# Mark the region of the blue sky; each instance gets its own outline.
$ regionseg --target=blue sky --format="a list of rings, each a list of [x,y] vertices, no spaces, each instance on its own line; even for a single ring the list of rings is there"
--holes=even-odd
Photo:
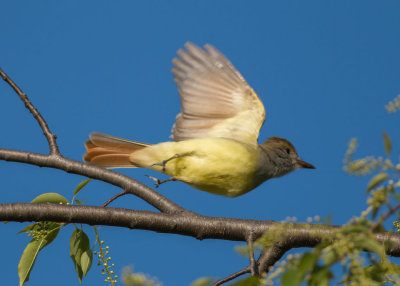
[[[396,160],[399,152],[400,135],[398,130],[399,114],[388,115],[383,106],[400,92],[400,4],[396,1],[309,1],[305,4],[297,1],[210,1],[20,1],[3,3],[0,12],[0,65],[25,91],[58,136],[58,142],[63,155],[80,161],[84,152],[83,144],[91,131],[100,131],[117,136],[150,143],[167,141],[176,115],[180,109],[179,97],[171,73],[171,60],[187,40],[201,45],[211,43],[229,58],[259,95],[265,105],[267,117],[260,134],[260,142],[271,136],[285,137],[293,143],[302,158],[316,166],[317,170],[300,170],[285,177],[268,181],[249,194],[233,199],[215,196],[176,182],[163,185],[158,191],[185,208],[205,215],[282,221],[287,217],[297,217],[300,222],[316,215],[325,217],[331,214],[333,224],[342,224],[365,209],[365,188],[368,178],[351,177],[343,171],[343,158],[350,138],[357,137],[360,143],[359,155],[384,155],[382,144],[382,131],[386,130],[392,137]],[[167,285],[186,285],[200,276],[224,277],[246,266],[248,260],[235,253],[234,246],[240,243],[213,240],[199,241],[192,238],[134,230],[102,227],[100,233],[110,250],[118,274],[125,265],[133,265],[136,271],[152,274]],[[41,193],[57,192],[70,199],[74,188],[84,178],[59,171],[12,163],[0,162],[2,203],[28,202]],[[16,96],[5,83],[1,83],[0,147],[47,153],[47,144],[39,128]],[[41,253],[28,285],[79,285],[67,247],[73,226],[64,229],[55,242]],[[1,269],[3,285],[17,285],[17,264],[28,237],[14,234],[27,224],[10,223],[1,226],[2,263]],[[90,205],[100,205],[119,190],[100,182],[91,182],[80,196]],[[135,209],[152,209],[138,199],[125,197],[112,205]],[[82,285],[106,285],[95,264]],[[143,175],[157,175],[147,170],[133,169],[121,171],[151,186],[152,182]],[[85,230],[94,238],[92,229],[85,225]]]

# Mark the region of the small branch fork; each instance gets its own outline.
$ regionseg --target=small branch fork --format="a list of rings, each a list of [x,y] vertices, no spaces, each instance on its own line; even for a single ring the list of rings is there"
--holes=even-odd
[[[286,238],[273,246],[264,250],[260,255],[257,261],[255,261],[254,256],[253,242],[258,238],[255,232],[251,231],[247,237],[247,242],[249,250],[249,254],[250,264],[249,266],[235,273],[217,281],[212,285],[215,286],[220,285],[224,283],[234,279],[242,275],[249,273],[253,276],[260,276],[260,274],[268,274],[270,267],[274,265],[286,252],[292,248],[291,246],[282,247],[289,242]]]
[[[288,225],[288,234],[277,244],[261,253],[256,262],[253,251],[253,242],[278,223],[271,221],[261,221],[202,216],[183,208],[152,189],[131,178],[116,172],[63,157],[60,152],[56,140],[56,135],[50,131],[47,123],[25,94],[4,71],[0,69],[0,77],[13,88],[40,126],[48,142],[50,151],[48,155],[0,148],[0,160],[16,162],[57,169],[99,180],[120,187],[123,191],[113,196],[101,206],[87,206],[44,204],[28,204],[22,203],[0,204],[0,221],[14,221],[18,222],[33,221],[48,221],[68,223],[80,223],[92,225],[103,225],[116,226],[189,236],[199,239],[218,239],[247,242],[249,250],[249,266],[227,277],[217,281],[214,285],[219,285],[248,273],[257,276],[268,271],[269,267],[275,264],[288,250],[298,247],[314,247],[320,243],[322,237],[333,237],[339,226],[330,226],[295,224]],[[117,198],[128,194],[132,194],[142,199],[160,211],[161,213],[106,207]],[[386,250],[387,255],[400,257],[400,235],[393,232],[375,233],[376,238],[381,242],[389,246]],[[395,208],[393,212],[400,208],[400,206]]]
[[[44,167],[56,168],[67,172],[81,175],[100,180],[122,188],[126,194],[132,194],[144,200],[162,212],[167,213],[182,213],[191,214],[191,213],[150,188],[131,178],[116,172],[99,167],[86,164],[63,157],[59,151],[56,141],[56,135],[50,131],[47,123],[37,109],[35,108],[26,95],[4,71],[0,69],[0,77],[11,86],[39,124],[49,144],[50,154],[46,155],[29,152],[6,149],[0,149],[0,160],[19,162]]]
[[[125,190],[117,194],[112,197],[106,202],[102,205],[102,207],[106,207],[112,202],[118,198],[125,195],[129,194],[130,193]]]
[[[36,120],[40,126],[48,142],[49,147],[51,155],[61,156],[58,146],[56,142],[56,138],[57,138],[55,134],[51,132],[46,122],[37,109],[35,108],[26,95],[0,67],[0,75],[4,81],[6,81],[14,90],[18,95],[25,106],[30,112]]]
[[[252,276],[259,276],[259,273],[258,264],[255,260],[254,255],[253,243],[255,240],[255,235],[253,231],[251,231],[248,236],[246,240],[247,240],[249,254],[250,266],[250,271]]]

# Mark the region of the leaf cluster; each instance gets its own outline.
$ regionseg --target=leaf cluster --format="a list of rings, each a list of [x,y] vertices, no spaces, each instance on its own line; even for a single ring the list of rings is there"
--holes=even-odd
[[[37,222],[26,227],[18,233],[27,233],[32,239],[25,248],[18,264],[18,272],[20,280],[19,286],[23,285],[29,280],[29,276],[32,270],[39,253],[42,249],[50,244],[55,240],[59,233],[61,228],[66,226],[67,224],[51,222]],[[78,276],[79,282],[82,282],[82,278],[87,274],[91,267],[93,258],[93,250],[90,246],[89,238],[82,228],[75,227],[75,229],[72,233],[70,239],[70,256],[74,264],[76,272]],[[38,196],[30,202],[32,203],[69,204],[68,199],[57,193],[46,193]],[[86,186],[90,179],[80,183],[74,191],[72,202],[80,204],[82,203],[75,198],[84,186]]]
[[[354,218],[335,233],[333,237],[321,237],[321,243],[312,250],[302,254],[290,255],[270,269],[268,275],[256,280],[243,280],[238,283],[250,283],[242,285],[273,285],[294,286],[306,283],[313,286],[326,285],[331,285],[334,279],[341,279],[341,284],[350,285],[400,285],[400,266],[389,261],[384,251],[387,246],[378,241],[374,233],[384,230],[384,222],[390,215],[397,214],[400,207],[400,162],[394,163],[391,158],[392,154],[392,143],[388,134],[383,132],[383,146],[387,158],[370,156],[359,159],[353,159],[358,145],[357,140],[353,139],[349,144],[344,161],[345,165],[344,169],[350,174],[358,176],[372,176],[366,187],[367,199],[367,209],[358,217]],[[279,242],[281,238],[288,238],[293,230],[290,224],[281,224],[263,235],[256,243],[264,251]],[[389,104],[393,108],[400,108],[400,97]],[[339,271],[333,271],[333,267],[341,268],[341,277],[335,277]],[[400,231],[400,220],[396,220],[393,225]],[[239,252],[246,254],[246,248],[238,248]],[[315,225],[316,229],[322,226]]]

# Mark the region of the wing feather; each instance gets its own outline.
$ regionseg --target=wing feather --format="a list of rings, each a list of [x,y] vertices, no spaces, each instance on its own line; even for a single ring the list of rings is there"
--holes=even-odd
[[[225,56],[211,45],[205,45],[203,49],[191,43],[185,45],[186,50],[177,51],[179,58],[173,59],[173,72],[181,100],[181,113],[177,117],[172,132],[172,138],[177,141],[203,137],[221,137],[233,139],[251,144],[257,144],[259,131],[265,119],[265,111],[262,102],[243,77]]]

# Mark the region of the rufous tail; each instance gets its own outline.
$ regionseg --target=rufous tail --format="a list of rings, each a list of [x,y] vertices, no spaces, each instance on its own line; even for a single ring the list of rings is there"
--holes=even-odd
[[[111,168],[117,168],[138,167],[132,163],[129,159],[131,154],[134,152],[147,147],[152,144],[149,144],[133,141],[123,139],[115,137],[105,134],[97,132],[92,132],[90,135],[90,140],[85,141],[85,146],[87,150],[83,157],[84,161],[94,165],[106,167]]]

